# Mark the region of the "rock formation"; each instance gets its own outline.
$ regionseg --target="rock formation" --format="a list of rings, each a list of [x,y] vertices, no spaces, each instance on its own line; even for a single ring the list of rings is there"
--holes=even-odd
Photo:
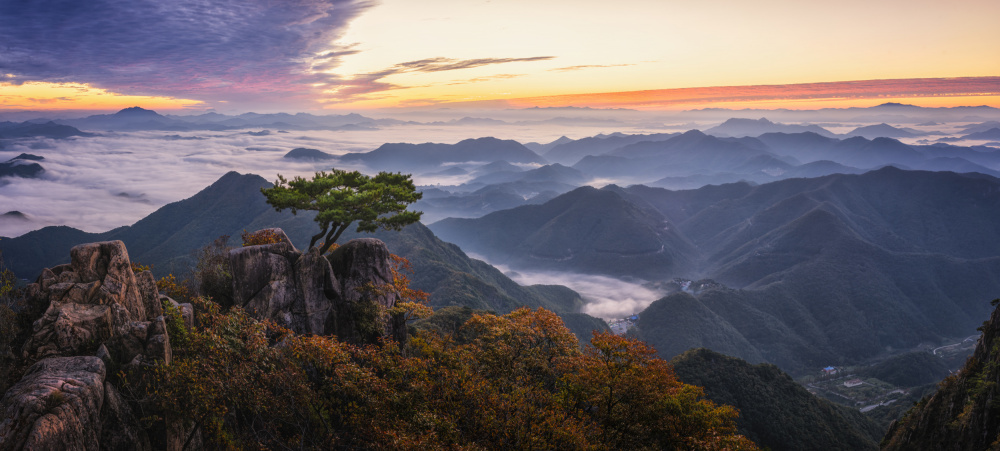
[[[369,341],[378,336],[398,336],[398,332],[385,313],[396,301],[395,295],[383,288],[393,280],[390,265],[390,254],[384,243],[376,239],[355,239],[338,248],[325,258],[314,248],[304,253],[295,248],[280,229],[271,229],[281,238],[278,243],[242,247],[230,251],[229,260],[233,276],[233,303],[262,318],[267,318],[300,334],[335,335],[346,341]]]
[[[104,403],[104,383],[106,370],[103,362],[97,357],[78,356],[48,358],[35,363],[20,381],[7,391],[2,400],[3,419],[0,423],[0,450],[41,449],[99,449],[99,439],[101,432],[100,412]]]
[[[121,240],[78,245],[71,250],[71,263],[43,270],[36,283],[29,285],[26,291],[28,304],[37,308],[44,307],[44,314],[33,325],[32,334],[21,350],[26,358],[39,359],[56,356],[93,355],[102,344],[113,354],[114,360],[125,364],[142,362],[150,364],[157,360],[169,362],[170,349],[158,293],[152,274],[147,271],[134,274],[126,249]]]

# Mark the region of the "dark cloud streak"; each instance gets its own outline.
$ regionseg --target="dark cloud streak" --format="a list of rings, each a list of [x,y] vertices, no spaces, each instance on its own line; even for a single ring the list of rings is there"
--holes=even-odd
[[[374,99],[373,95],[385,91],[412,88],[416,86],[403,86],[381,81],[385,77],[405,73],[430,73],[475,68],[491,65],[518,62],[530,62],[552,60],[555,56],[536,56],[517,58],[481,58],[460,60],[442,57],[429,58],[401,63],[380,71],[356,75],[350,78],[343,78],[336,81],[337,87],[327,93],[329,98],[324,101],[331,103],[336,102]],[[449,84],[460,84],[485,81],[493,79],[514,78],[522,75],[508,74],[501,74],[476,78]]]
[[[609,64],[605,65],[580,65],[549,69],[549,71],[565,72],[569,71],[573,71],[592,68],[599,68],[620,67],[633,66],[636,64]]]

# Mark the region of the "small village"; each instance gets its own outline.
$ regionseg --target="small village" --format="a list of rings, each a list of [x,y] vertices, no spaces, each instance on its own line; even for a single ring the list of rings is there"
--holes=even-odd
[[[857,408],[862,412],[867,412],[876,408],[892,404],[901,398],[910,394],[915,387],[900,387],[873,377],[863,376],[868,366],[828,366],[819,370],[817,374],[803,377],[796,380],[811,393],[837,403]],[[979,336],[976,335],[954,340],[954,342],[943,346],[921,348],[920,350],[939,358],[951,368],[960,368],[973,351]]]
[[[623,318],[608,320],[607,323],[612,333],[620,336],[625,335],[630,328],[634,326],[639,317],[636,313],[627,317]]]
[[[808,376],[799,380],[809,392],[840,404],[848,405],[857,408],[863,412],[894,403],[901,397],[910,393],[908,389],[898,387],[875,378],[863,378],[856,375],[853,368],[826,367],[822,371],[820,376],[815,378]]]

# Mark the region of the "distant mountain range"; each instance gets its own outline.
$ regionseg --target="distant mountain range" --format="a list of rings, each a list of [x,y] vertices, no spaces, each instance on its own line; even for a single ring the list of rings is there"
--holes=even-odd
[[[772,120],[802,123],[820,123],[834,121],[852,123],[878,123],[883,122],[921,124],[929,121],[940,122],[983,122],[1000,118],[1000,109],[987,106],[926,107],[891,102],[871,107],[829,108],[810,110],[768,109],[743,109],[737,110],[721,108],[711,108],[683,111],[684,117],[696,120],[723,120],[734,117],[753,118],[767,117]]]
[[[295,130],[333,130],[374,129],[381,125],[399,124],[403,122],[389,119],[373,119],[354,113],[342,115],[329,115],[321,116],[305,113],[291,114],[283,113],[269,114],[247,113],[235,116],[212,113],[185,116],[171,115],[162,115],[154,111],[138,107],[129,107],[112,114],[102,114],[72,119],[36,119],[24,123],[39,126],[60,126],[93,131],[139,131],[143,130],[166,131],[219,131],[252,128],[269,128]],[[0,124],[0,137],[5,137],[4,127]]]
[[[678,293],[653,303],[639,316],[639,334],[668,358],[691,347],[704,346],[754,362],[770,361],[793,373],[806,368],[860,361],[880,355],[887,349],[902,349],[972,332],[989,309],[986,301],[1000,292],[1000,180],[986,175],[909,171],[889,167],[859,175],[833,175],[810,179],[791,179],[755,186],[743,182],[679,192],[641,186],[577,189],[543,204],[524,206],[472,219],[447,219],[429,226],[440,237],[491,260],[518,268],[591,273],[656,281],[714,279],[701,293]]]

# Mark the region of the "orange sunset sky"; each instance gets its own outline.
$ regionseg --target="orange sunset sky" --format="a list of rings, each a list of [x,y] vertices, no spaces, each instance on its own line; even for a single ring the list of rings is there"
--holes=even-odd
[[[31,7],[0,6],[0,76],[0,110],[114,110],[134,105],[157,110],[241,112],[349,111],[454,106],[517,108],[561,106],[671,110],[698,108],[804,108],[869,106],[891,101],[927,106],[1000,105],[1000,1],[986,0],[950,2],[915,0],[811,2],[776,0],[745,1],[723,0],[522,1],[394,0],[371,2],[356,0],[220,1],[209,7],[192,2],[175,2],[164,7],[153,2],[74,2],[47,0]]]

